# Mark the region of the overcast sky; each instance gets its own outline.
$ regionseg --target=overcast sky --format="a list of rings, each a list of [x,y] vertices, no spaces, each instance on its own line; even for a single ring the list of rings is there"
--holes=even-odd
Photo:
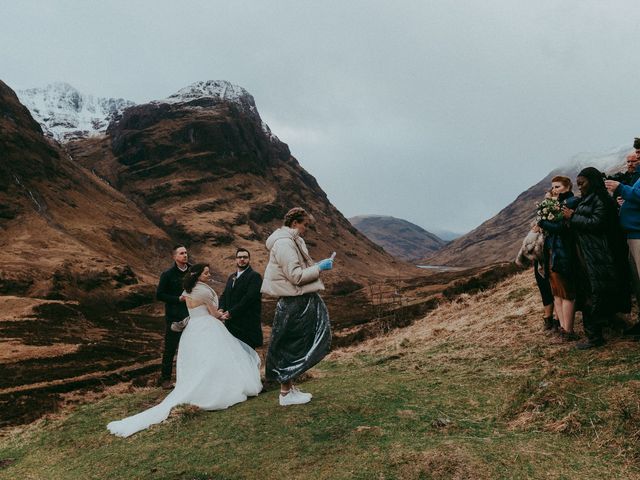
[[[197,80],[222,79],[245,87],[254,97],[262,117],[308,171],[315,176],[332,201],[347,217],[359,214],[386,214],[410,220],[429,230],[467,231],[494,215],[523,191],[578,152],[602,151],[632,143],[634,136],[640,136],[640,5],[639,1],[549,0],[317,1],[298,0],[212,1],[28,1],[0,0],[0,78],[17,90],[65,80],[86,94],[126,98],[139,103],[165,97]]]

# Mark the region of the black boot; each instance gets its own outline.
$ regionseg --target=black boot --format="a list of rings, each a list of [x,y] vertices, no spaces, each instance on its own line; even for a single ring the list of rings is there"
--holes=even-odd
[[[549,316],[550,317],[543,317],[544,326],[544,330],[551,330],[553,327],[553,317]]]
[[[624,336],[631,337],[635,340],[636,340],[640,339],[640,320],[638,323],[624,331],[623,334]]]
[[[552,321],[552,329],[553,331],[558,333],[561,332],[561,328],[559,320],[558,320],[554,318]]]
[[[583,324],[587,340],[576,344],[576,348],[580,350],[584,350],[599,347],[605,344],[602,332],[603,330],[603,326],[606,322],[606,320],[600,316],[585,312],[583,312]]]
[[[583,350],[600,347],[604,345],[605,341],[602,337],[598,338],[590,338],[583,342],[580,342],[575,345],[576,349]]]

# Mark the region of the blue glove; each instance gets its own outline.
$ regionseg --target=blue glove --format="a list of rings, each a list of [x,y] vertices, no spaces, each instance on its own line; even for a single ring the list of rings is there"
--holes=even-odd
[[[318,266],[321,271],[325,270],[329,270],[333,268],[333,259],[331,258],[327,258],[317,263]]]

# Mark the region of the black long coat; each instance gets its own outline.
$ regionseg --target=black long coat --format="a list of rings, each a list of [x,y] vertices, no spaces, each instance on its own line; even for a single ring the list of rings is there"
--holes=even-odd
[[[230,312],[230,319],[225,324],[230,333],[253,348],[263,345],[263,337],[261,325],[261,295],[262,277],[249,266],[236,281],[236,273],[232,274],[228,279],[223,293],[220,298],[219,308]]]
[[[610,199],[603,199],[594,192],[585,196],[577,206],[569,223],[574,232],[577,249],[578,263],[582,271],[578,274],[577,309],[593,315],[604,316],[619,312],[630,312],[630,287],[626,245],[618,221],[614,204],[604,203]]]

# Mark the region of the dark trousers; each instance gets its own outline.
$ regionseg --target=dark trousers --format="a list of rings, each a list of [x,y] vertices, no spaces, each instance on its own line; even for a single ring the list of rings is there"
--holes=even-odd
[[[164,340],[164,349],[162,357],[162,365],[161,376],[162,380],[170,380],[172,376],[173,364],[173,360],[177,351],[181,335],[181,332],[175,332],[170,329],[172,321],[167,321],[166,324]]]
[[[538,271],[539,262],[535,261],[533,263],[534,273],[537,285],[542,298],[543,305],[546,306],[553,304],[554,300],[549,280],[541,275]]]
[[[602,341],[603,337],[602,330],[603,332],[603,327],[609,323],[607,318],[589,313],[583,311],[583,325],[585,333],[588,339],[592,341]]]

